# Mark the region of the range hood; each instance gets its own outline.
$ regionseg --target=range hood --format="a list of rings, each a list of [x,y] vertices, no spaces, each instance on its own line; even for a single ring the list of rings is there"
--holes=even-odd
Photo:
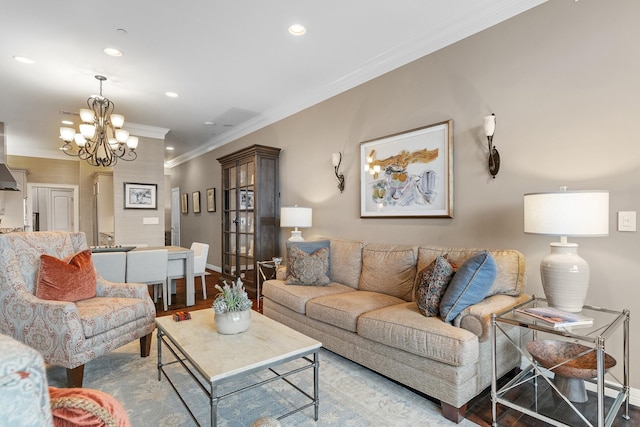
[[[17,186],[19,185],[8,168],[6,164],[7,155],[6,152],[6,141],[5,124],[2,122],[0,122],[0,191],[18,191],[22,190]]]

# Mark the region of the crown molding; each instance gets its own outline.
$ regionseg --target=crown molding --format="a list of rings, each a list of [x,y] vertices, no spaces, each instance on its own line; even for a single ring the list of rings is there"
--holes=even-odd
[[[286,100],[278,106],[245,122],[212,139],[205,145],[165,162],[165,167],[172,168],[229,143],[258,130],[355,87],[400,67],[430,54],[546,2],[547,0],[514,0],[496,5],[490,2],[478,2],[475,7],[468,8],[456,16],[454,20],[440,22],[440,27],[434,32],[440,36],[428,38],[425,33],[396,47],[386,50],[363,64],[352,72],[340,78],[311,89],[291,99]],[[429,28],[429,34],[433,34],[433,28]]]

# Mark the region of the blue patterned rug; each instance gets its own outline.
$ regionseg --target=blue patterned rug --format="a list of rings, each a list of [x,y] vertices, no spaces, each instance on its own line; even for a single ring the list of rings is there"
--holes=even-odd
[[[320,353],[320,406],[318,423],[313,420],[313,407],[280,420],[283,426],[334,426],[338,427],[391,426],[456,426],[441,416],[439,406],[409,390],[365,368],[326,350],[322,349]],[[128,412],[133,427],[168,426],[191,426],[195,425],[167,380],[158,381],[156,336],[154,332],[151,356],[141,359],[137,340],[86,364],[84,374],[84,386],[109,393],[120,401]],[[279,416],[309,401],[284,381],[275,381],[221,401],[218,410],[218,425],[224,427],[248,427],[260,416]],[[209,415],[209,403],[203,392],[183,370],[179,364],[171,365],[169,374],[183,394],[201,425],[208,425]],[[47,372],[49,385],[64,387],[66,370],[58,367],[48,367]],[[307,370],[291,377],[292,381],[308,392],[312,393],[312,370]],[[465,420],[457,426],[476,426],[472,422]],[[163,362],[168,352],[163,351]],[[234,387],[243,385],[234,382]]]

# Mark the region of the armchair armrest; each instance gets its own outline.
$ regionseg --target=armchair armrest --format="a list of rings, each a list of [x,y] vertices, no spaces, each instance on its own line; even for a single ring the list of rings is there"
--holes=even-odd
[[[486,341],[489,337],[491,333],[491,314],[501,311],[526,301],[531,296],[524,294],[515,297],[506,295],[494,295],[489,297],[478,303],[468,307],[459,314],[454,320],[453,325],[468,330],[478,336],[480,342]]]
[[[125,298],[130,298],[143,299],[150,298],[148,288],[146,284],[134,283],[117,283],[108,281],[98,276],[96,290],[96,295],[99,297],[110,297],[114,298],[118,297]]]
[[[43,300],[26,291],[21,292],[14,290],[10,292],[11,297],[4,300],[4,321],[1,325],[2,332],[29,346],[40,350],[45,355],[45,360],[49,361],[47,351],[41,348],[42,335],[58,340],[66,345],[71,340],[63,338],[71,331],[77,331],[81,335],[82,327],[81,320],[76,306],[73,302]],[[49,351],[56,352],[55,346],[51,345]]]

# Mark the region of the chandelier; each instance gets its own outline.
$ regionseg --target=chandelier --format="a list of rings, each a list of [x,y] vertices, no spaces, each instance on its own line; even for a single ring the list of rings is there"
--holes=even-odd
[[[129,136],[129,132],[123,129],[124,116],[117,114],[112,114],[114,109],[114,103],[102,95],[102,84],[107,78],[101,75],[96,75],[95,78],[100,81],[100,94],[90,96],[87,101],[88,109],[80,109],[80,117],[83,123],[79,125],[79,134],[71,127],[60,127],[60,136],[64,143],[61,148],[67,155],[76,156],[94,166],[101,166],[105,167],[114,166],[119,159],[130,161],[137,159],[136,149],[138,144],[138,138],[134,136]],[[71,144],[75,142],[76,148]]]

